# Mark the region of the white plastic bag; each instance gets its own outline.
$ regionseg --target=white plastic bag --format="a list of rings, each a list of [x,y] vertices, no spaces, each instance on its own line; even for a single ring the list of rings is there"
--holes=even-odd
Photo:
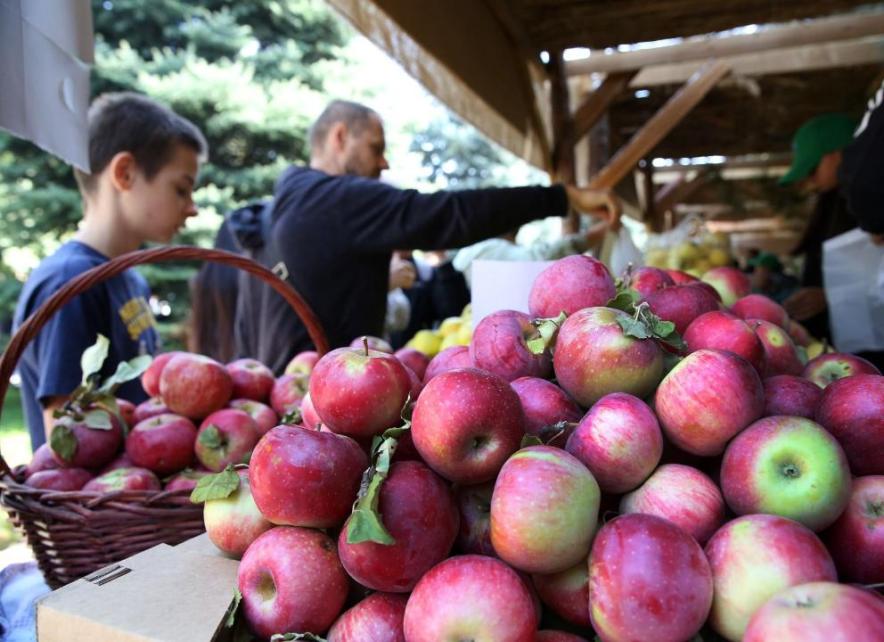
[[[638,267],[644,264],[643,254],[635,244],[629,231],[625,226],[621,225],[617,233],[608,232],[603,244],[602,259],[608,266],[614,276],[620,276],[629,264]]]
[[[857,228],[825,242],[823,246],[823,275],[833,341],[837,349],[842,352],[855,352],[867,350],[884,350],[884,247],[873,245],[868,234]]]

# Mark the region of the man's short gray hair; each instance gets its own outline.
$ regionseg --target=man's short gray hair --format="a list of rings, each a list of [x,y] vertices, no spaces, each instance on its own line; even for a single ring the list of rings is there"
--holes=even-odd
[[[309,134],[310,149],[317,149],[322,146],[332,126],[343,121],[351,134],[358,135],[369,122],[372,117],[379,118],[378,114],[370,108],[359,103],[342,100],[334,100],[326,107],[311,127]]]

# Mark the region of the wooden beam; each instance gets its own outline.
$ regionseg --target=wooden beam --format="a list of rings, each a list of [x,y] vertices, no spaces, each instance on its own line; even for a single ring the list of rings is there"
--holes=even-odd
[[[814,70],[847,67],[884,62],[884,37],[875,36],[856,40],[780,49],[771,52],[744,54],[720,59],[730,66],[735,76],[756,77],[766,75],[801,72]],[[686,81],[697,69],[701,63],[693,61],[689,62],[652,66],[642,69],[630,83],[631,87],[650,87],[659,85],[678,84]]]
[[[828,42],[884,34],[884,9],[875,11],[846,14],[816,20],[795,22],[775,27],[761,29],[751,34],[728,36],[705,36],[687,39],[675,45],[646,49],[592,55],[585,59],[568,62],[567,75],[634,70],[654,65],[693,61],[766,51],[802,45],[817,45]]]
[[[587,97],[574,113],[574,140],[575,144],[587,134],[606,112],[611,103],[621,94],[638,72],[630,71],[620,73],[608,74],[599,86],[591,93]]]
[[[617,152],[610,162],[591,182],[590,186],[613,188],[636,164],[640,159],[648,155],[653,149],[704,97],[729,71],[727,65],[716,61],[710,61],[683,87],[667,101],[665,105],[637,132],[633,136],[627,144]]]
[[[567,80],[564,74],[564,63],[562,51],[550,52],[550,59],[547,67],[550,79],[551,91],[550,95],[553,132],[553,151],[552,156],[553,180],[574,185],[576,176],[575,165],[575,153],[573,141],[573,120],[571,115],[569,90]],[[576,232],[579,228],[579,219],[577,213],[571,213],[563,223],[563,232],[568,234]]]
[[[658,211],[655,206],[655,188],[653,180],[654,169],[651,158],[645,158],[643,163],[640,164],[640,171],[642,178],[643,206],[643,219],[651,228],[654,232],[658,232],[662,231],[662,219],[658,219]]]
[[[655,207],[659,212],[663,212],[673,209],[675,205],[687,199],[701,187],[704,185],[712,173],[710,169],[705,168],[698,171],[694,177],[689,180],[682,176],[675,180],[662,186],[657,192],[655,196]]]

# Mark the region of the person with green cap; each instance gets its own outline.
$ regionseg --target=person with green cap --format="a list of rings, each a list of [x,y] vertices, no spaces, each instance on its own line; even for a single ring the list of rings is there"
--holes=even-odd
[[[793,161],[789,170],[779,181],[781,185],[797,184],[804,190],[817,193],[817,200],[803,236],[792,254],[804,254],[805,258],[800,288],[782,303],[792,319],[802,322],[815,337],[831,339],[822,271],[823,242],[857,227],[856,221],[848,210],[846,202],[839,190],[838,172],[842,162],[842,150],[852,142],[857,121],[846,115],[833,113],[818,116],[802,124],[792,140]]]

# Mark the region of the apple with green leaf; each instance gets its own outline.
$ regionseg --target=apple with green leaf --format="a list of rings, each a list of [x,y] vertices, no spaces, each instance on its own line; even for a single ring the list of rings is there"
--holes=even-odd
[[[218,549],[228,555],[239,558],[261,534],[271,529],[274,525],[263,516],[255,503],[250,490],[248,469],[235,470],[229,465],[223,472],[206,476],[199,480],[191,495],[191,500],[195,503],[204,503],[203,517],[208,537]]]
[[[200,463],[210,471],[219,472],[229,465],[247,463],[250,454],[259,439],[258,428],[251,416],[242,410],[228,408],[214,412],[204,419],[199,428],[194,447],[195,453]]]

